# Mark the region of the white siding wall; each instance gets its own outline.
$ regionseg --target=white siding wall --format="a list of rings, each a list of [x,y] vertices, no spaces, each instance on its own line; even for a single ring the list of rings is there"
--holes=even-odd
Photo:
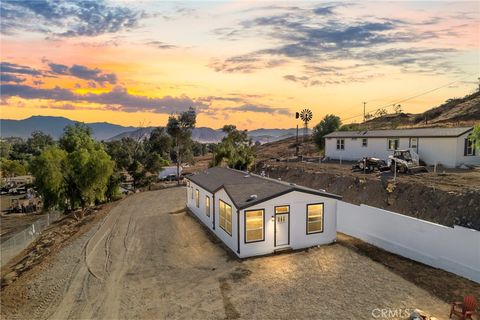
[[[446,167],[456,167],[457,147],[457,139],[453,137],[438,137],[428,138],[424,137],[419,139],[418,151],[420,158],[424,161],[429,165],[440,164]]]
[[[299,192],[292,192],[284,195],[240,211],[240,254],[238,254],[237,223],[237,210],[227,194],[223,189],[215,193],[215,201],[210,193],[190,181],[190,187],[187,187],[187,207],[235,253],[241,257],[246,257],[273,253],[275,249],[274,242],[274,221],[271,219],[274,214],[274,206],[290,205],[290,244],[287,246],[295,249],[299,249],[333,242],[336,237],[336,228],[337,200]],[[245,210],[253,210],[255,209],[265,209],[265,241],[245,244],[244,227],[244,214]],[[324,224],[322,233],[310,234],[306,235],[306,204],[324,203]],[[232,235],[230,235],[219,226],[219,199],[232,206]],[[211,196],[211,214],[208,218],[205,213],[205,195]],[[200,203],[199,208],[196,207],[195,192],[198,188],[200,195]],[[213,210],[215,213],[215,229],[213,229]]]
[[[375,157],[386,160],[388,156],[393,154],[394,151],[388,150],[388,138],[367,138],[367,147],[362,147],[362,138],[358,138],[354,139],[350,138],[344,138],[345,144],[345,150],[337,150],[336,147],[337,138],[327,138],[326,141],[325,153],[326,157],[332,159],[353,160],[355,161],[367,156],[371,157]],[[409,138],[399,138],[399,149],[405,149],[409,147]]]
[[[213,222],[213,208],[212,195],[208,192],[202,188],[191,182],[190,181],[191,188],[187,188],[187,205],[194,214],[207,226],[211,229]],[[210,198],[210,207],[211,207],[210,211],[211,213],[209,218],[206,214],[205,203],[205,198],[207,194]],[[196,203],[195,192],[198,188],[199,192],[199,208],[196,207]],[[191,197],[193,192],[193,198]]]
[[[215,195],[215,228],[214,232],[231,250],[237,253],[237,210],[233,203],[229,197],[223,189],[220,189]],[[219,199],[228,204],[232,207],[232,235],[230,235],[219,226]]]
[[[240,229],[241,233],[240,242],[240,257],[245,257],[272,253],[276,249],[274,245],[274,228],[275,222],[271,219],[274,215],[274,206],[290,205],[290,243],[289,247],[293,249],[298,249],[310,247],[316,245],[331,243],[336,239],[336,220],[337,200],[299,192],[292,192],[253,206],[240,211]],[[245,210],[254,210],[257,209],[265,209],[265,241],[250,243],[245,243],[244,227],[245,219],[244,221]],[[310,234],[306,235],[306,205],[315,203],[324,203],[324,220],[323,233]]]
[[[418,153],[421,159],[429,165],[440,164],[446,167],[454,167],[463,164],[480,165],[480,161],[479,150],[476,150],[476,156],[464,156],[464,140],[468,135],[464,135],[458,138],[452,137],[418,137]],[[380,158],[386,160],[393,152],[387,149],[388,138],[367,138],[368,143],[367,147],[362,147],[362,139],[344,138],[345,142],[345,150],[336,150],[337,138],[326,138],[325,154],[327,158],[334,159],[351,160],[355,161],[367,156]],[[402,137],[399,140],[399,149],[408,149],[410,138]]]
[[[470,133],[466,134],[465,134],[457,138],[457,146],[456,155],[457,153],[456,165],[459,166],[463,164],[470,165],[480,165],[480,151],[477,147],[475,151],[475,156],[464,156],[464,146],[465,140],[468,136]]]
[[[237,210],[228,196],[223,189],[217,192],[214,200],[212,195],[201,187],[190,181],[189,181],[191,188],[187,188],[187,207],[200,219],[202,223],[215,233],[232,251],[237,252],[237,239],[236,235],[237,229]],[[222,229],[219,225],[219,200],[221,200],[228,204],[232,207],[232,234],[231,236]],[[207,217],[205,207],[205,197],[207,194],[210,198],[210,217]],[[196,207],[195,192],[198,188],[200,195],[199,208]],[[215,228],[213,228],[213,218],[215,212]],[[192,196],[192,191],[193,193],[193,199]]]

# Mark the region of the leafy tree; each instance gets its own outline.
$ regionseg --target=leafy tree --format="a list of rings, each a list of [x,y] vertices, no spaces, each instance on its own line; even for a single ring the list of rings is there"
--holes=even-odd
[[[156,127],[151,133],[149,138],[146,142],[145,149],[149,152],[153,152],[159,154],[161,158],[168,159],[169,157],[169,153],[171,149],[172,145],[172,137],[168,134],[166,129],[162,127]]]
[[[148,153],[145,158],[145,162],[144,165],[146,170],[151,173],[157,173],[163,169],[163,167],[169,165],[169,161],[165,159],[158,153]]]
[[[67,200],[71,209],[75,209],[79,204],[82,208],[81,217],[86,206],[96,201],[104,200],[110,178],[113,172],[114,163],[104,149],[102,144],[93,140],[90,128],[83,124],[78,123],[73,126],[68,126],[64,129],[64,133],[59,141],[60,148],[54,147],[49,147],[33,160],[32,172],[35,177],[39,192],[49,201],[48,207],[56,204],[63,205],[65,199]]]
[[[222,130],[227,134],[218,145],[215,150],[214,157],[214,161],[213,165],[219,165],[223,162],[226,162],[229,167],[241,170],[246,170],[251,166],[255,159],[254,152],[254,146],[251,139],[247,136],[247,131],[241,131],[236,129],[236,126],[232,125],[225,125]]]
[[[105,143],[106,150],[107,152],[115,162],[118,170],[124,170],[128,171],[128,169],[135,160],[141,159],[144,157],[145,153],[143,144],[141,142],[129,137],[125,137],[120,140],[113,141]]]
[[[7,159],[9,158],[12,151],[12,145],[11,143],[7,141],[1,140],[0,143],[0,158],[4,158]]]
[[[44,150],[48,147],[54,144],[54,140],[51,136],[40,131],[34,131],[31,135],[31,137],[27,139],[26,143],[27,147],[27,151],[34,156],[38,156]]]
[[[399,104],[395,105],[394,106],[394,110],[396,114],[398,114],[402,113],[403,110],[401,105]]]
[[[206,144],[195,141],[194,141],[192,145],[192,151],[194,156],[204,156],[208,151],[208,145]]]
[[[34,158],[31,164],[31,171],[35,179],[35,184],[37,188],[42,196],[44,204],[44,209],[48,209],[56,205],[64,206],[65,202],[65,191],[64,169],[67,153],[63,150],[55,146],[51,146],[46,149],[38,156]]]
[[[476,148],[480,150],[480,124],[476,124],[474,127],[474,129],[471,135],[470,134],[470,139],[476,143]]]
[[[17,160],[11,160],[3,158],[2,158],[0,163],[2,176],[6,177],[10,177],[26,175],[28,170],[27,171],[27,167],[23,161]]]
[[[192,142],[191,135],[191,130],[195,127],[196,121],[196,114],[193,108],[190,108],[189,110],[181,113],[177,115],[171,115],[168,120],[167,125],[167,133],[172,137],[174,150],[175,159],[177,166],[177,181],[179,184],[180,169],[180,165],[185,158],[191,157],[191,149],[190,147]]]
[[[105,193],[105,196],[108,201],[112,201],[118,199],[118,198],[120,194],[119,190],[121,183],[122,179],[121,175],[117,172],[115,172],[110,176]]]
[[[354,131],[359,130],[359,125],[354,123],[352,124],[347,124],[341,125],[338,131]]]
[[[92,131],[90,127],[83,123],[78,123],[78,122],[73,125],[65,126],[63,135],[60,137],[59,142],[60,147],[69,153],[73,152],[81,148],[85,148],[92,149],[96,143],[92,138]]]
[[[11,151],[8,157],[12,160],[30,161],[32,156],[29,149],[27,144],[23,139],[19,139],[19,140],[14,142],[12,145]]]
[[[377,117],[381,117],[387,114],[387,112],[385,108],[381,108],[379,109],[375,112],[375,116]]]
[[[96,201],[100,201],[105,200],[105,194],[110,177],[113,173],[114,163],[98,142],[90,143],[88,141],[86,146],[67,154],[66,171],[65,179],[67,182],[67,188],[71,206],[73,209],[78,202],[83,209],[88,205]]]
[[[332,114],[327,114],[313,129],[312,137],[315,143],[319,149],[323,150],[325,145],[325,141],[324,137],[328,134],[337,130],[338,130],[341,125],[341,121],[339,117]]]
[[[148,178],[150,173],[157,174],[165,166],[169,164],[168,155],[171,144],[170,145],[171,138],[167,135],[163,129],[154,134],[154,138],[149,139],[145,143],[128,137],[120,140],[105,143],[106,151],[116,163],[115,171],[119,172],[123,171],[127,171],[133,180],[133,185],[135,188],[145,186],[154,181],[153,178]]]

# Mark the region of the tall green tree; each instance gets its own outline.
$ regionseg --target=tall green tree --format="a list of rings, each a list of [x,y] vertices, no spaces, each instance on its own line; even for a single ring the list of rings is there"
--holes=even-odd
[[[339,117],[332,114],[327,114],[313,129],[313,134],[312,132],[313,140],[320,150],[323,150],[325,146],[325,135],[338,130],[341,125],[341,121]]]
[[[168,120],[167,125],[167,132],[172,138],[174,150],[175,159],[177,166],[177,183],[179,183],[180,175],[180,166],[182,162],[186,158],[191,157],[191,147],[192,141],[191,136],[192,130],[196,124],[196,113],[194,109],[190,108],[189,110],[181,113],[177,115],[171,115]]]
[[[471,135],[470,134],[470,139],[475,142],[476,146],[477,149],[480,150],[480,124],[476,124],[474,127],[474,129]]]
[[[241,170],[247,170],[253,164],[255,159],[254,152],[254,146],[251,139],[247,136],[247,131],[240,131],[233,125],[225,125],[222,130],[227,134],[217,146],[214,155],[214,163],[211,165],[220,165],[225,162],[229,167]]]
[[[49,147],[33,160],[32,172],[37,182],[38,190],[44,197],[49,199],[49,206],[56,204],[63,205],[62,200],[67,199],[70,209],[75,209],[79,204],[82,208],[81,217],[86,206],[96,201],[104,200],[110,179],[113,172],[114,163],[104,149],[102,144],[92,138],[90,128],[84,124],[76,123],[75,125],[66,127],[59,141],[59,147]],[[52,196],[56,192],[58,196]]]
[[[10,178],[10,177],[26,175],[28,170],[27,171],[27,167],[26,162],[18,160],[10,160],[5,158],[1,158],[0,161],[0,169],[2,177],[5,177]]]
[[[64,206],[66,198],[66,186],[64,177],[65,173],[64,165],[66,164],[67,153],[63,150],[55,146],[51,146],[46,149],[38,156],[33,159],[31,164],[30,169],[35,179],[35,184],[43,199],[43,206],[45,210],[49,209],[57,205]]]
[[[145,149],[150,153],[155,153],[167,161],[169,159],[169,155],[172,145],[172,138],[167,132],[166,128],[160,127],[156,127],[158,128],[153,129],[148,140],[144,143],[146,144]]]
[[[28,138],[26,142],[28,152],[34,156],[38,156],[44,150],[48,147],[53,145],[54,144],[54,140],[53,139],[50,135],[46,134],[41,131],[36,131],[32,132],[31,137]]]

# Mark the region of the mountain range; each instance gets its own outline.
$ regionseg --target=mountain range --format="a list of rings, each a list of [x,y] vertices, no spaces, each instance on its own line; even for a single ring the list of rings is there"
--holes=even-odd
[[[73,125],[76,121],[63,117],[41,116],[33,116],[26,119],[20,120],[0,119],[0,127],[1,137],[13,137],[28,138],[33,131],[41,131],[52,136],[55,139],[59,139],[66,125]],[[156,127],[144,127],[122,126],[105,122],[86,123],[92,130],[94,139],[110,141],[120,139],[124,137],[141,138],[148,138],[151,132]],[[271,142],[295,136],[296,129],[263,129],[248,130],[248,135],[255,141],[262,143]],[[225,135],[220,129],[214,129],[206,127],[200,127],[193,129],[192,134],[193,140],[204,143],[215,143],[220,141]],[[298,134],[302,134],[303,130],[300,130]]]

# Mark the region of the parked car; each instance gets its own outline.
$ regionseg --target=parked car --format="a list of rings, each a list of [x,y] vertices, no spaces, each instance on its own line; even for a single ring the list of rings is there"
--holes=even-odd
[[[385,171],[390,170],[390,168],[384,160],[378,158],[370,157],[364,157],[356,162],[352,167],[353,172],[354,171],[363,171],[367,173],[370,173],[376,171],[374,170],[381,171]]]
[[[170,174],[166,176],[163,180],[164,181],[176,181],[177,179],[177,175],[175,174]]]

